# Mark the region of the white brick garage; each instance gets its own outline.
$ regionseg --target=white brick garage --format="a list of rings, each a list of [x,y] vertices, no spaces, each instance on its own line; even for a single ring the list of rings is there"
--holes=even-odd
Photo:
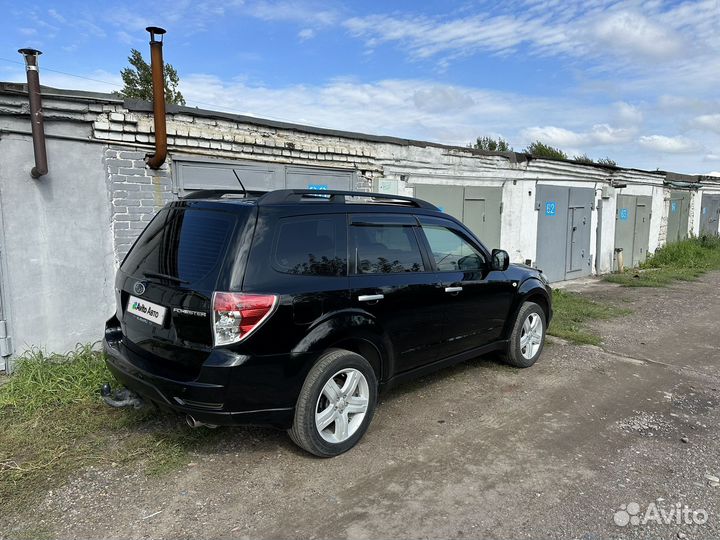
[[[171,106],[168,110],[169,158],[159,171],[146,168],[144,156],[153,152],[152,115],[149,103],[125,101],[111,95],[43,88],[50,174],[36,181],[29,177],[32,149],[25,85],[0,83],[0,210],[3,226],[0,242],[2,317],[14,342],[14,356],[35,345],[62,352],[79,343],[99,340],[104,321],[114,309],[113,284],[115,269],[139,233],[164,204],[197,189],[224,189],[238,186],[236,174],[253,190],[293,187],[340,188],[412,195],[419,185],[462,192],[463,219],[488,238],[489,247],[506,248],[514,262],[538,261],[538,222],[537,193],[540,186],[552,185],[591,190],[595,207],[590,213],[588,254],[592,273],[613,269],[617,194],[651,196],[652,210],[648,244],[649,252],[666,243],[671,190],[688,193],[688,216],[685,234],[699,233],[701,192],[711,188],[718,192],[717,180],[650,171],[593,166],[531,158],[521,153],[493,154],[427,142],[323,129],[202,110]],[[491,234],[475,225],[481,210],[495,228]],[[30,310],[29,293],[37,300]]]

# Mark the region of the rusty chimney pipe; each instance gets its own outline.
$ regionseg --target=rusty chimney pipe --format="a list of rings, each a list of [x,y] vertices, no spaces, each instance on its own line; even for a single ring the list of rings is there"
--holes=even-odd
[[[35,165],[31,171],[32,178],[37,179],[48,173],[48,168],[43,115],[39,80],[38,65],[38,58],[42,51],[30,48],[19,49],[18,52],[23,55],[25,60],[31,120],[31,126],[35,161]]]
[[[164,69],[162,49],[163,44],[162,39],[167,30],[157,27],[147,27],[146,29],[150,34],[151,64],[153,95],[153,108],[155,135],[155,153],[146,155],[146,162],[149,167],[153,169],[159,169],[165,161],[167,153],[167,143],[166,120],[164,74]],[[159,40],[156,40],[156,36],[159,36]]]

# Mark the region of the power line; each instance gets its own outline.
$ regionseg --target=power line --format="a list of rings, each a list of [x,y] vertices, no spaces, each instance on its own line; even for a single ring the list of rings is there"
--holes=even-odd
[[[116,83],[111,82],[78,75],[54,69],[45,67],[43,67],[42,70],[61,74],[72,77],[115,86],[122,87],[123,85]],[[19,64],[24,66],[24,62],[9,59],[0,57],[0,61],[1,60],[15,64]]]

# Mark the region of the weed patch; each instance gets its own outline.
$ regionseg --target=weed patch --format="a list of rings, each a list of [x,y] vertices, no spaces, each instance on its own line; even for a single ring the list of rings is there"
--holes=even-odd
[[[68,355],[48,355],[40,351],[32,351],[16,363],[16,371],[0,388],[0,513],[16,512],[30,504],[46,490],[57,488],[74,472],[90,465],[103,464],[125,465],[142,461],[146,474],[164,474],[186,464],[192,451],[199,450],[217,441],[219,435],[207,430],[191,430],[175,416],[159,414],[152,410],[118,410],[110,408],[101,401],[98,391],[102,383],[112,380],[101,354],[90,346],[80,346]]]
[[[588,327],[590,321],[599,319],[604,320],[628,314],[631,310],[623,308],[619,308],[590,300],[579,294],[556,289],[553,293],[553,305],[554,315],[550,326],[548,330],[548,334],[579,344],[599,345],[602,339]]]
[[[693,281],[708,271],[720,269],[720,238],[716,236],[701,236],[666,245],[659,250],[637,269],[630,269],[623,273],[616,273],[605,276],[605,280],[625,286],[638,287],[660,287],[668,285],[676,281]]]

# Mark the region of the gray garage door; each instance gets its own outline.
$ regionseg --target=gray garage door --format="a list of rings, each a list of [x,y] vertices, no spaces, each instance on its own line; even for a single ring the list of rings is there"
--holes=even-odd
[[[624,267],[634,267],[645,261],[649,244],[650,223],[652,198],[647,196],[618,195],[617,204],[615,234],[615,248],[622,248]]]
[[[284,167],[272,164],[225,161],[184,161],[178,160],[174,162],[176,173],[176,179],[180,196],[199,190],[241,190],[240,181],[246,190],[258,191],[268,191],[285,188]]]
[[[688,234],[688,225],[690,198],[690,193],[682,191],[671,191],[670,195],[668,219],[667,232],[667,242],[669,243],[678,241],[687,238]]]
[[[300,188],[324,190],[328,189],[351,190],[355,184],[355,171],[289,166],[278,164],[255,162],[216,160],[201,160],[176,158],[174,162],[178,189],[180,197],[197,190],[242,190],[240,183],[248,190],[262,192],[287,188]]]
[[[701,234],[712,235],[719,235],[720,210],[720,195],[715,195],[703,194],[701,208],[700,231]]]
[[[340,190],[352,190],[354,174],[352,171],[339,171],[305,167],[288,167],[286,170],[286,187],[295,189]]]
[[[543,271],[550,281],[560,281],[590,275],[592,262],[590,255],[590,227],[594,196],[594,190],[590,188],[573,188],[551,185],[539,185],[536,194],[536,208],[538,212],[537,250],[536,265]]]
[[[472,230],[489,249],[500,247],[502,200],[502,187],[437,185],[415,184],[415,196],[434,204],[443,211],[460,220]]]
[[[483,187],[469,186],[465,188],[463,210],[463,222],[491,249],[501,247],[501,223],[502,201],[502,187]]]

